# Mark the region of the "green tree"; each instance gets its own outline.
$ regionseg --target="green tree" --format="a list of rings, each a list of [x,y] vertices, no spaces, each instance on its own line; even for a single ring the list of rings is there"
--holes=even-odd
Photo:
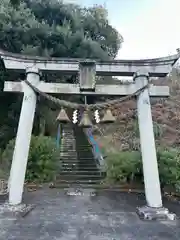
[[[62,1],[54,0],[26,0],[22,1],[12,0],[0,0],[0,48],[10,52],[19,53],[30,55],[36,55],[52,57],[79,58],[92,58],[104,60],[113,59],[117,53],[123,40],[121,36],[109,23],[106,9],[96,6],[90,8],[86,8],[73,4],[66,4]],[[8,95],[7,93],[3,94],[1,92],[1,101],[5,104],[1,104],[0,111],[1,111],[0,124],[0,147],[4,145],[8,140],[14,136],[18,121],[18,117],[20,109],[20,101],[21,97],[13,94]],[[0,73],[0,85],[2,90],[4,80],[9,78],[8,72],[4,73],[1,66],[2,75]],[[74,77],[70,77],[69,81],[73,81]],[[4,136],[8,136],[6,141]],[[46,120],[46,116],[42,115]],[[43,113],[48,111],[42,111]]]
[[[20,52],[33,55],[39,55],[57,57],[74,57],[95,58],[102,59],[102,60],[115,57],[122,41],[122,37],[120,35],[109,23],[107,17],[107,11],[101,7],[97,6],[89,8],[81,8],[80,6],[73,4],[66,4],[60,1],[54,0],[25,0],[19,4],[18,8],[14,8],[9,2],[8,0],[1,0],[0,13],[0,23],[1,27],[0,42],[1,47],[6,50],[19,53]]]
[[[17,7],[15,6],[19,6],[20,2],[20,0],[10,0],[10,3],[13,5],[11,6]]]

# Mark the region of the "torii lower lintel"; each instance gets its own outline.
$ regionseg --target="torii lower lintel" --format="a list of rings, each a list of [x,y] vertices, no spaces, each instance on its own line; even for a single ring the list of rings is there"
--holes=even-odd
[[[141,83],[138,87],[135,83],[127,84],[129,85],[124,84],[120,85],[96,85],[95,90],[94,92],[88,91],[82,92],[80,89],[79,84],[54,83],[46,83],[42,81],[38,82],[35,87],[37,87],[41,92],[45,92],[51,94],[61,94],[92,95],[109,95],[124,96],[132,94],[138,90],[139,88],[143,87],[143,83]],[[169,87],[167,86],[158,86],[151,84],[150,83],[149,89],[149,93],[150,97],[169,97]],[[21,82],[7,81],[4,85],[4,91],[7,92],[24,92],[24,86],[26,85],[22,80]]]

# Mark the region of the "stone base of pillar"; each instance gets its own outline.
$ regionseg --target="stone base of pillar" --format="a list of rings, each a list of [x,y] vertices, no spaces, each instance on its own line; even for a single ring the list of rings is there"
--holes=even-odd
[[[176,220],[176,215],[172,213],[170,213],[168,209],[163,207],[159,208],[154,208],[146,206],[142,206],[144,207],[138,207],[137,209],[137,213],[140,218],[140,219],[145,220],[160,220],[158,221]]]
[[[5,204],[0,205],[0,213],[5,216],[10,217],[25,217],[31,210],[35,208],[35,205],[27,204],[29,205],[25,204],[21,204],[14,206],[15,205],[11,205],[7,202],[3,203]]]

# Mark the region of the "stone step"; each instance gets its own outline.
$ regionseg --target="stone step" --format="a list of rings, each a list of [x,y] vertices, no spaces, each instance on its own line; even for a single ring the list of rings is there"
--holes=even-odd
[[[94,169],[96,170],[91,171],[93,170],[89,171],[85,170],[86,171],[82,170],[68,170],[70,171],[66,170],[61,170],[63,171],[59,174],[64,175],[71,175],[69,174],[76,175],[100,175],[100,173],[98,169]]]
[[[88,156],[84,155],[84,156],[79,155],[81,154],[73,155],[61,154],[63,155],[60,155],[60,157],[63,156],[61,157],[68,158],[72,157],[73,160],[75,157],[79,159],[79,161],[90,161],[94,162],[95,161],[93,157],[91,156],[86,155]]]
[[[72,155],[77,155],[77,152],[75,151],[67,150],[63,149],[65,150],[59,152],[61,153],[59,154],[64,155],[69,155],[67,154]]]
[[[61,157],[60,158],[61,162],[64,161],[62,162],[71,163],[78,162],[80,165],[83,164],[81,165],[88,164],[96,165],[96,162],[94,160],[90,159],[83,159],[75,158],[73,159],[69,157],[63,157],[65,158]]]
[[[63,142],[66,143],[72,143],[70,144],[75,145],[76,141],[76,139],[72,137],[68,136],[64,136],[64,138]]]
[[[77,153],[77,151],[76,150],[66,149],[62,149],[60,152],[60,153],[65,154],[72,154],[76,155]]]
[[[73,151],[70,149],[65,149],[58,151],[63,154],[72,154],[76,155],[77,153],[77,151],[73,150]]]
[[[51,188],[66,189],[66,190],[70,188],[75,189],[82,189],[80,190],[87,189],[92,189],[96,190],[100,189],[98,190],[105,189],[112,189],[109,187],[107,187],[103,184],[97,184],[99,183],[95,184],[83,184],[67,183],[58,183],[54,182],[53,185],[52,187],[51,185]]]
[[[78,158],[80,162],[84,162],[88,161],[95,162],[94,158],[91,156],[78,156]]]
[[[68,152],[60,152],[60,156],[77,156],[77,153],[75,152],[70,152],[66,151]]]
[[[75,170],[79,169],[79,168],[78,164],[73,163],[75,164],[69,164],[63,163],[62,165],[62,169],[63,171],[69,169],[73,169],[71,170],[77,169]]]
[[[66,136],[74,137],[74,136],[73,132],[69,131],[67,131],[63,133],[63,137]]]
[[[64,136],[64,140],[71,139],[75,140],[75,136],[74,138],[73,133],[64,133],[63,138]]]
[[[64,166],[72,165],[76,165],[80,167],[82,168],[80,169],[84,168],[89,167],[95,167],[98,165],[91,163],[86,163],[72,162],[67,162],[65,161],[61,164]]]
[[[76,152],[68,151],[63,151],[65,152],[60,152],[60,155],[65,156],[77,156],[77,153]]]
[[[92,166],[84,167],[78,166],[78,170],[81,171],[92,171],[90,172],[99,171],[101,170],[96,167],[97,166]],[[88,167],[89,167],[89,168],[88,169]]]
[[[79,163],[70,163],[72,164],[68,163],[62,163],[62,166],[65,167],[75,167],[76,166],[77,168],[78,164]]]
[[[60,153],[60,157],[68,158],[72,157],[72,159],[73,159],[77,158],[77,154],[66,154],[62,153],[61,155]]]
[[[60,153],[65,154],[77,154],[77,151],[75,150],[68,149],[64,149],[60,151]]]
[[[96,162],[91,158],[85,158],[87,159],[83,158],[85,159],[78,158],[79,165],[80,164],[95,164],[96,166]]]
[[[69,147],[69,146],[75,149],[76,148],[76,144],[75,144],[74,140],[69,140],[71,141],[65,141],[63,142],[63,146],[66,147],[66,146]]]
[[[80,190],[92,189],[100,191],[105,189],[105,190],[127,192],[127,188],[124,189],[121,185],[117,186],[111,186],[111,185],[109,186],[105,184],[102,183],[98,184],[99,183],[95,184],[84,184],[68,183],[58,183],[54,182],[53,186],[51,187],[56,188],[67,190],[69,189]],[[142,191],[143,190],[139,191],[141,193]],[[132,192],[132,189],[131,190]],[[137,190],[136,191],[137,193]]]
[[[60,157],[60,161],[62,159],[67,160],[71,160],[69,161],[73,160],[71,161],[77,160],[78,157],[73,155],[61,155]]]
[[[76,151],[77,153],[86,154],[92,154],[93,150],[94,149],[90,148],[88,149],[84,149],[80,150],[82,149],[77,149]]]
[[[75,140],[74,136],[69,135],[65,135],[63,141],[64,143],[69,142],[71,142],[71,144],[75,145],[76,141],[76,138]]]
[[[88,145],[84,146],[77,146],[77,148],[75,149],[82,151],[87,151],[92,149],[92,146],[91,145],[87,146]]]
[[[77,164],[79,161],[77,157],[72,158],[67,156],[65,157],[60,157],[61,162],[72,163],[76,162]]]
[[[91,171],[83,170],[76,168],[78,169],[75,169],[71,171],[66,170],[62,169],[60,170],[59,175],[68,176],[72,175],[73,176],[93,176],[91,177],[96,176],[101,176],[101,173],[98,169],[96,170]]]
[[[83,149],[81,150],[77,149],[76,151],[77,153],[86,154],[92,154],[93,150],[92,148],[90,149]]]
[[[78,152],[74,149],[70,149],[69,148],[68,153],[76,153]],[[66,152],[65,148],[64,148],[60,150],[60,153],[66,153],[67,151]]]
[[[66,146],[68,145],[63,145],[63,147],[59,150],[62,151],[67,151],[67,150],[71,151],[76,152],[76,148],[74,146],[70,145]]]
[[[79,169],[79,166],[75,165],[77,166],[73,166],[72,167],[68,165],[67,166],[63,166],[61,170],[64,171],[72,171],[76,169],[76,167],[78,167],[78,170],[81,171],[97,171],[98,170],[97,167],[93,166],[92,168],[92,166],[81,168],[83,169]]]
[[[61,163],[71,164],[78,163],[79,162],[77,158],[72,159],[70,158],[65,158],[61,157],[60,159]]]
[[[73,152],[77,152],[75,148],[74,150],[74,147],[68,146],[70,147],[64,147],[60,149],[60,152],[68,152],[66,151]]]
[[[64,138],[63,142],[64,140],[64,144],[66,142],[70,142],[74,144],[76,140],[75,138],[71,136],[65,135]]]
[[[60,161],[64,163],[70,163],[68,164],[77,163],[79,162],[77,158],[73,158],[73,159],[70,157],[60,157]]]
[[[92,185],[97,184],[101,184],[102,180],[56,180],[55,183],[58,184],[85,184],[83,185],[87,184],[91,184]]]
[[[68,180],[73,181],[71,180],[78,181],[82,180],[87,181],[102,180],[102,176],[100,175],[59,175],[57,178],[57,182],[58,180],[62,181],[60,180],[65,180],[70,181]]]
[[[76,158],[66,157],[61,157],[60,159],[61,163],[70,164],[71,164],[77,163],[78,165],[79,161],[77,157]]]
[[[80,158],[77,156],[78,157],[72,156],[60,156],[60,159],[64,158],[63,159],[68,161],[71,162],[76,161],[74,160],[78,159],[78,162],[81,163],[89,163],[87,162],[95,163],[95,160],[89,157],[85,158],[84,156],[84,158]]]

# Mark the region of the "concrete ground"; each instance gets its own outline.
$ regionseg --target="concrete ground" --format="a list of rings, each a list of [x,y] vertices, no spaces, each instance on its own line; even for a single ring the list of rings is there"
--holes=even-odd
[[[139,219],[135,212],[136,207],[145,204],[144,196],[140,194],[124,193],[109,191],[99,191],[94,194],[90,194],[88,190],[85,191],[79,195],[75,195],[73,190],[68,193],[64,190],[50,189],[44,189],[25,194],[24,202],[36,204],[36,207],[29,214],[24,217],[8,217],[0,214],[0,240],[151,240],[176,240],[180,239],[180,220],[169,222],[145,222]],[[165,200],[164,205],[179,216],[180,216],[180,208],[178,203],[172,203]]]

